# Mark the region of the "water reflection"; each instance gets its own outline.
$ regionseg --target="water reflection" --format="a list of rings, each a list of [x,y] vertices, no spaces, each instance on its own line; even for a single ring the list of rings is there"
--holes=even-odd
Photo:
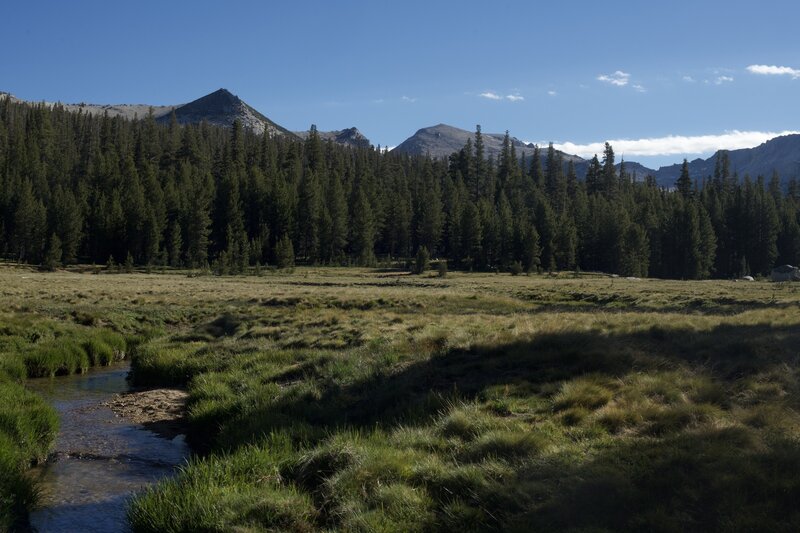
[[[171,473],[176,465],[181,464],[189,453],[182,436],[169,440],[159,437],[140,426],[115,416],[113,412],[101,404],[117,393],[127,391],[129,387],[125,378],[129,369],[128,364],[90,371],[84,375],[29,381],[29,387],[47,398],[60,414],[61,428],[55,445],[53,459],[34,474],[41,476],[43,493],[42,507],[31,515],[31,526],[41,532],[78,532],[126,531],[125,506],[131,493]]]

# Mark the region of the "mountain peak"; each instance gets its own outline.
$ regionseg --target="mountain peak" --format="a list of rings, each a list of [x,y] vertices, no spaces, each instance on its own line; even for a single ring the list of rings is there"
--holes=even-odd
[[[221,88],[213,92],[186,104],[176,108],[174,112],[177,121],[181,124],[199,123],[204,121],[210,124],[230,127],[237,119],[246,128],[260,134],[265,132],[271,135],[286,135],[293,136],[292,133],[272,121],[225,88]],[[158,119],[165,123],[170,120],[169,116],[164,116]]]

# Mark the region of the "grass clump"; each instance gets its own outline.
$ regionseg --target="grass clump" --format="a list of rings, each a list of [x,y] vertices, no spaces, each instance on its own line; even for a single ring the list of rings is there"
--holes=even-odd
[[[6,531],[18,526],[25,515],[38,501],[38,490],[34,479],[29,476],[26,471],[29,466],[45,459],[50,445],[56,436],[58,425],[58,418],[54,410],[39,397],[16,383],[0,382],[0,530]]]
[[[80,343],[73,341],[52,341],[36,346],[24,357],[28,377],[54,377],[60,375],[66,375],[85,372],[92,363],[85,349]]]

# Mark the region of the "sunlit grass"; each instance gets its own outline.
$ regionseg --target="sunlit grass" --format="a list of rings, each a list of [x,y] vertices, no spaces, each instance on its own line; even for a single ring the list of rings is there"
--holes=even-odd
[[[9,301],[9,326],[0,339],[0,380],[20,380],[32,355],[60,348],[36,366],[45,375],[107,362],[119,348],[115,335],[127,337],[137,384],[187,387],[189,440],[202,453],[179,473],[134,499],[128,514],[136,531],[325,530],[366,531],[692,530],[797,529],[800,485],[794,474],[800,465],[800,364],[800,292],[795,284],[631,280],[594,275],[522,276],[454,272],[443,278],[356,269],[299,268],[293,273],[270,273],[260,277],[188,277],[183,273],[153,275],[25,274],[0,267],[0,295]]]

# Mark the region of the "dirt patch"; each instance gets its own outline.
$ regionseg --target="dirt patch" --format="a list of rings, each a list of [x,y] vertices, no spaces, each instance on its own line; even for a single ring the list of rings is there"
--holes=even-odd
[[[188,395],[185,391],[176,389],[154,389],[142,391],[134,391],[115,395],[112,399],[105,403],[116,415],[142,425],[147,429],[163,437],[171,439],[178,435],[186,433],[185,403]]]

